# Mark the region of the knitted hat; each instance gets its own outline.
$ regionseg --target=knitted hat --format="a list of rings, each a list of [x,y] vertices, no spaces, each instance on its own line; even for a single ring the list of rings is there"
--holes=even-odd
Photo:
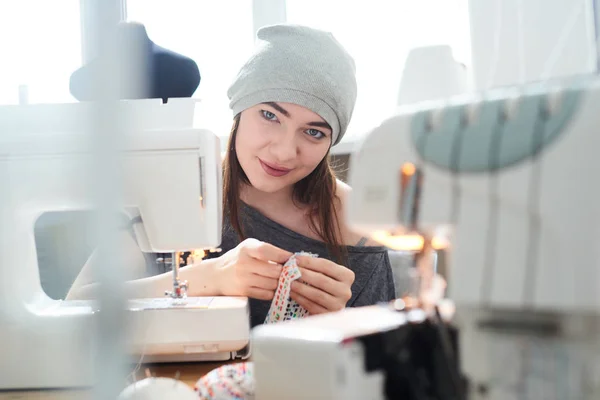
[[[248,108],[264,102],[286,102],[302,106],[321,116],[332,128],[332,145],[339,143],[346,131],[354,109],[357,93],[354,60],[334,37],[331,33],[303,26],[288,24],[280,24],[260,28],[257,33],[258,44],[254,53],[241,69],[227,92],[234,115]]]

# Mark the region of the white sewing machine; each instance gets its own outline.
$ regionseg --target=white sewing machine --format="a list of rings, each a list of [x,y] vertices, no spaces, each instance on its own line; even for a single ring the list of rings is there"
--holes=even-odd
[[[600,309],[600,274],[596,249],[599,194],[593,185],[598,158],[594,150],[600,143],[600,137],[594,134],[597,117],[596,105],[600,97],[600,80],[595,77],[583,77],[501,89],[413,106],[384,121],[367,136],[353,155],[355,165],[372,165],[388,173],[373,174],[368,168],[351,168],[352,195],[349,206],[349,220],[355,229],[386,242],[396,234],[406,232],[405,212],[412,208],[411,184],[402,188],[401,181],[406,171],[423,174],[418,202],[418,229],[433,235],[440,231],[451,232],[452,246],[448,279],[449,296],[458,304],[492,308],[597,314]]]
[[[34,222],[45,211],[88,209],[93,205],[88,182],[90,141],[83,128],[92,110],[87,104],[19,106],[0,107],[0,222],[0,342],[3,350],[0,359],[0,389],[21,389],[90,386],[94,381],[93,366],[96,304],[85,301],[60,301],[49,298],[41,288],[33,232]],[[217,247],[220,243],[222,198],[220,149],[218,137],[209,131],[186,128],[187,104],[174,100],[164,105],[158,100],[138,100],[121,103],[141,130],[126,135],[123,160],[124,206],[138,211],[140,218],[136,228],[141,248],[151,252],[176,252]],[[174,267],[174,286],[164,288],[177,294],[166,298],[130,300],[128,311],[133,331],[129,342],[131,354],[145,353],[144,361],[226,360],[245,353],[249,338],[248,304],[246,298],[218,297],[197,298],[184,296],[185,282],[180,282]]]
[[[597,150],[600,146],[600,136],[595,134],[598,123],[597,105],[600,101],[600,78],[580,77],[501,89],[405,107],[367,134],[352,155],[349,180],[352,189],[347,217],[354,229],[392,247],[397,237],[411,233],[433,237],[442,233],[452,240],[448,272],[448,292],[458,309],[500,310],[493,318],[479,320],[480,326],[511,323],[508,329],[527,330],[535,337],[571,336],[585,343],[591,356],[598,355],[600,300],[600,278],[598,246],[599,195],[594,177],[600,166]],[[315,396],[331,399],[344,398],[349,390],[377,379],[376,371],[368,373],[368,360],[381,354],[383,350],[352,345],[377,331],[380,336],[385,334],[396,311],[393,307],[343,311],[327,317],[316,317],[256,329],[253,335],[253,358],[256,364],[257,399],[270,399],[285,394],[288,399]],[[357,350],[364,365],[360,373],[355,372],[356,362],[347,361]],[[306,367],[317,348],[322,368]],[[504,312],[524,312],[525,318],[513,320],[501,317]],[[369,321],[370,333],[356,331],[362,317]],[[267,376],[296,377],[280,386],[277,379],[267,380]],[[386,398],[382,384],[380,390],[370,394],[372,399]],[[290,388],[289,381],[312,383]],[[381,314],[375,323],[368,318]],[[531,312],[542,318],[531,320]],[[349,318],[358,325],[344,322]]]

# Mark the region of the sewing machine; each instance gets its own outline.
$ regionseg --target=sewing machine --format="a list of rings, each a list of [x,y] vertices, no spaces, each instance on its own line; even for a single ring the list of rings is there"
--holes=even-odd
[[[515,335],[522,344],[528,337],[547,347],[546,357],[558,357],[556,351],[585,358],[584,372],[560,371],[565,380],[590,379],[588,389],[577,392],[585,383],[572,383],[563,398],[597,398],[599,388],[594,385],[594,364],[598,365],[600,329],[600,274],[597,248],[598,192],[594,185],[598,164],[597,105],[600,101],[600,79],[589,76],[498,89],[403,107],[367,134],[352,155],[349,181],[352,189],[346,218],[354,229],[394,249],[400,238],[417,234],[426,246],[440,237],[451,244],[447,272],[448,294],[460,312],[478,311],[463,319],[464,328]],[[325,317],[318,316],[255,330],[253,337],[258,399],[270,399],[286,393],[286,398],[317,396],[321,398],[351,398],[349,393],[365,394],[359,387],[377,387],[368,395],[373,399],[393,398],[389,387],[415,381],[409,362],[401,370],[393,359],[412,359],[419,354],[429,360],[433,357],[412,346],[412,353],[398,344],[407,338],[404,327],[418,327],[403,299],[399,308],[394,305],[342,311]],[[447,347],[443,352],[455,367],[445,370],[445,380],[429,368],[426,381],[417,384],[409,399],[431,398],[462,399],[468,394],[451,385],[430,397],[426,390],[460,378],[460,346]],[[266,376],[293,377],[296,382],[312,382],[303,389],[277,383],[278,379],[266,380]],[[445,325],[436,312],[429,314],[441,329],[437,344],[448,343]],[[479,340],[465,339],[466,351],[483,351]],[[319,367],[308,362],[313,352],[319,353]],[[375,337],[379,337],[377,347],[364,344]],[[473,372],[482,380],[488,368]],[[295,390],[303,395],[294,397]]]
[[[93,110],[89,104],[73,104],[0,107],[0,186],[3,194],[0,198],[0,334],[3,351],[0,360],[0,389],[17,389],[60,388],[90,386],[94,383],[95,330],[95,314],[100,312],[95,302],[52,300],[41,289],[33,232],[34,222],[45,211],[91,209],[93,204],[89,181],[91,142],[86,127]],[[218,137],[208,131],[190,128],[189,105],[184,99],[163,104],[158,100],[124,101],[120,103],[139,130],[128,132],[123,139],[123,208],[137,210],[135,230],[140,248],[147,252],[173,253],[173,287],[165,287],[165,298],[130,299],[127,310],[132,331],[127,344],[132,355],[144,354],[145,361],[225,360],[245,355],[249,338],[248,299],[229,297],[187,297],[188,284],[178,278],[178,252],[214,248],[220,244],[222,196],[220,147]]]
[[[595,250],[598,194],[589,184],[597,167],[597,155],[592,151],[600,141],[593,133],[596,120],[595,104],[600,96],[600,80],[594,77],[580,77],[523,86],[497,89],[479,94],[465,95],[438,102],[413,106],[384,121],[368,135],[353,155],[353,163],[364,165],[380,165],[387,174],[371,174],[367,168],[351,168],[352,195],[347,216],[355,229],[393,246],[393,237],[411,232],[403,214],[418,206],[418,230],[432,237],[441,233],[451,238],[452,248],[447,279],[449,295],[457,304],[491,308],[596,314],[600,308],[600,273],[595,267],[597,256]],[[403,182],[421,179],[419,203],[412,204],[414,186]]]

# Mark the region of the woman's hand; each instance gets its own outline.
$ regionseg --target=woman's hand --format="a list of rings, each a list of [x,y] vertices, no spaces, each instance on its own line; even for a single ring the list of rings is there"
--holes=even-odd
[[[291,253],[255,239],[246,239],[235,248],[219,257],[216,269],[217,290],[220,295],[231,296],[242,296],[265,300],[271,300],[277,287],[283,264],[291,257]]]
[[[301,276],[300,280],[294,281],[291,286],[291,298],[304,308],[311,314],[317,314],[340,310],[344,308],[352,295],[351,288],[354,282],[355,276],[353,271],[345,267],[326,259],[307,256],[298,256],[296,259],[301,272]]]

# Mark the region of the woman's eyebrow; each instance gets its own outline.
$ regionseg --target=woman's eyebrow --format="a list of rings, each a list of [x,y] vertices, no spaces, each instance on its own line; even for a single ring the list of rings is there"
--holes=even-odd
[[[306,125],[317,127],[325,128],[331,130],[332,130],[331,126],[326,122],[322,121],[314,121],[316,122],[311,122]]]
[[[278,104],[274,102],[266,102],[262,104],[264,104],[268,105],[272,107],[282,114],[287,117],[290,117],[290,113]]]

